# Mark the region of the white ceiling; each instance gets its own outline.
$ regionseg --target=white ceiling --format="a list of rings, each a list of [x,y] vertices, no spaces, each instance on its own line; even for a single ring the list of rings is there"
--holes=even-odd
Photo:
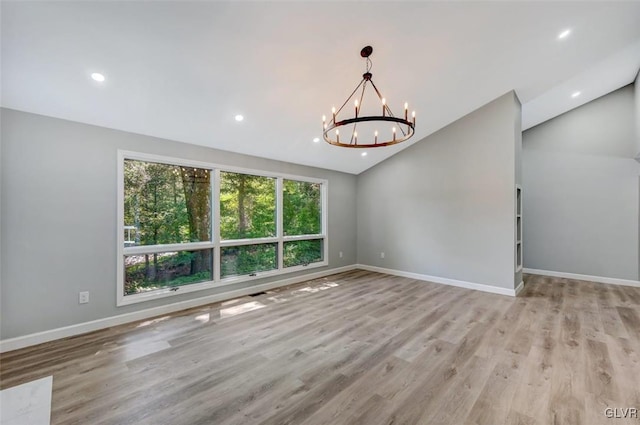
[[[631,82],[640,65],[640,2],[433,2],[59,2],[2,2],[2,103],[5,107],[237,152],[357,174],[514,88],[524,106],[523,127],[531,126]],[[342,103],[358,82],[365,68],[358,51],[368,43],[374,46],[372,75],[391,107],[399,113],[405,100],[417,111],[417,132],[412,140],[397,146],[372,150],[363,158],[359,150],[339,148],[311,141],[321,135],[321,116]],[[92,72],[102,72],[107,78],[102,85],[89,79]],[[573,30],[567,38],[558,41],[557,36],[565,27]],[[238,124],[233,117],[240,112],[246,120]],[[578,89],[583,94],[575,100],[569,95]]]

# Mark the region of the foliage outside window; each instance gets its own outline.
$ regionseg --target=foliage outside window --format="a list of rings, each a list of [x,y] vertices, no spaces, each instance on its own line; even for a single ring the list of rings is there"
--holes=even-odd
[[[267,243],[269,244],[250,245],[227,247],[221,248],[221,277],[248,275],[254,273],[278,269],[277,256],[277,243]]]
[[[200,282],[213,280],[210,250],[188,251],[157,253],[149,255],[133,255],[125,257],[125,295],[156,290],[168,287],[176,287]],[[199,265],[194,268],[194,263]]]
[[[323,260],[323,242],[320,238],[313,240],[301,240],[284,242],[284,267],[290,267],[302,265],[307,265],[311,263],[318,262]]]
[[[323,205],[325,182],[303,178],[293,178],[256,172],[229,170],[211,165],[141,154],[121,152],[119,230],[120,234],[118,300],[119,305],[171,294],[176,291],[182,292],[208,288],[219,284],[288,271],[312,265],[326,265],[326,239]]]
[[[284,227],[284,235],[288,236],[295,235],[306,235],[321,234],[321,229],[322,210],[321,207],[321,184],[285,179],[283,191]]]
[[[254,176],[240,173],[220,172],[220,232],[222,240],[276,237],[276,179],[270,177]]]

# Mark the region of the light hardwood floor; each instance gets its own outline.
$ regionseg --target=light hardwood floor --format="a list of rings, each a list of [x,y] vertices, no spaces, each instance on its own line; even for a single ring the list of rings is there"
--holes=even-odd
[[[0,387],[4,388],[53,374],[52,424],[179,424],[262,424],[277,425],[402,424],[639,425],[640,419],[606,419],[605,408],[640,408],[640,288],[634,288],[528,275],[522,296],[513,298],[362,271],[352,271],[258,295],[220,303],[8,353],[1,356]]]

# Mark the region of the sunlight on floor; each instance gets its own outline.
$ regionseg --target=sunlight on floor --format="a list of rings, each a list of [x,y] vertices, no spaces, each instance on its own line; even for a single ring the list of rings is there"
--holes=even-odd
[[[288,298],[280,297],[276,296],[271,297],[267,298],[268,301],[271,301],[275,303],[280,303],[288,301]]]
[[[206,323],[210,321],[210,314],[208,313],[200,315],[196,317],[195,316],[195,320],[200,322],[202,323]]]
[[[124,362],[134,360],[172,347],[167,341],[162,340],[160,341],[150,341],[131,343],[125,345],[119,348],[118,354]]]
[[[322,285],[311,287],[307,287],[294,291],[292,293],[301,292],[315,293],[317,292],[332,288],[339,286],[339,284],[332,282],[328,282]]]
[[[230,317],[258,309],[266,307],[265,305],[259,302],[254,301],[223,309],[220,310],[220,317],[223,318]]]
[[[138,328],[145,327],[150,325],[153,324],[161,322],[169,319],[172,316],[166,316],[162,317],[150,320],[143,322],[136,327]]]

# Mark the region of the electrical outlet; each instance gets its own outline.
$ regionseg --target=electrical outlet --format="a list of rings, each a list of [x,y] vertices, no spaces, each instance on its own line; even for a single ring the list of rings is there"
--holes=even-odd
[[[87,291],[83,292],[79,292],[79,304],[84,304],[89,303],[89,292]]]
[[[341,250],[339,253],[339,258],[343,258],[343,253]]]
[[[385,253],[383,252],[380,253],[380,258],[384,259],[385,257]]]

